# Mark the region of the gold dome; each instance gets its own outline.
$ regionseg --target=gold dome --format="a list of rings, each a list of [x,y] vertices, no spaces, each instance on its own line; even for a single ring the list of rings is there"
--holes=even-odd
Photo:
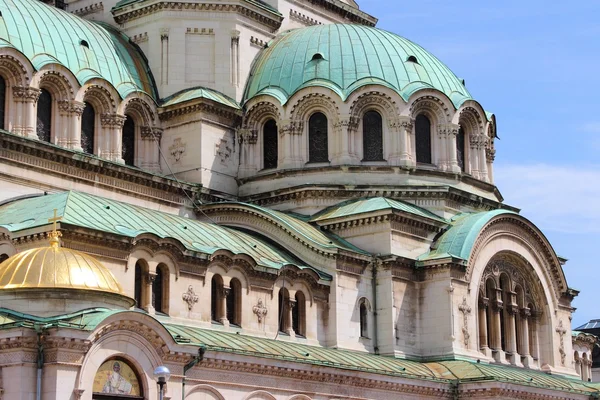
[[[55,239],[51,240],[50,247],[36,248],[21,252],[9,258],[0,264],[0,289],[71,289],[107,292],[124,295],[122,288],[110,270],[109,270],[93,257],[84,253],[65,248],[59,247],[59,242]]]

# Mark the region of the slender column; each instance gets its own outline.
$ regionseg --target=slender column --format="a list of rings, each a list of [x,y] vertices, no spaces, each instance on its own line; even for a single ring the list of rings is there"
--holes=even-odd
[[[517,350],[516,323],[516,315],[518,312],[518,306],[512,301],[516,294],[511,292],[510,291],[509,295],[512,299],[511,300],[511,304],[506,307],[505,320],[506,324],[505,329],[506,339],[506,351],[511,354],[511,360],[512,364],[519,365],[521,364],[520,356]]]
[[[493,307],[492,318],[491,346],[493,350],[498,351],[502,350],[501,339],[501,318],[500,311],[503,310],[503,304],[500,299],[496,299],[493,303]]]
[[[36,126],[36,108],[37,102],[42,90],[34,88],[21,86],[13,86],[13,96],[16,102],[19,103],[20,112],[18,114],[18,121],[15,127],[14,132],[23,136],[37,139]]]
[[[488,170],[487,165],[488,163],[486,157],[486,145],[488,140],[486,135],[482,133],[479,136],[477,153],[478,155],[479,175],[479,179],[484,181],[489,182]]]
[[[329,140],[335,140],[334,146],[335,150],[332,159],[332,165],[344,165],[353,163],[350,154],[350,138],[358,126],[358,120],[351,116],[342,116],[334,125],[334,135],[329,136]]]
[[[222,289],[220,298],[219,299],[220,318],[220,322],[225,326],[229,326],[229,322],[227,318],[227,296],[229,296],[231,291],[230,287],[225,287],[225,285]]]
[[[520,351],[522,356],[530,356],[529,333],[529,319],[531,315],[531,312],[529,308],[522,308],[521,311],[521,322],[522,326],[521,333],[521,343],[522,345]]]
[[[443,125],[438,126],[437,144],[433,150],[432,156],[437,157],[432,160],[435,165],[436,163],[440,170],[445,171],[448,169],[447,144],[447,128]]]
[[[296,301],[291,299],[288,299],[286,310],[286,318],[285,323],[286,333],[287,333],[291,336],[295,336],[295,333],[293,329],[293,308],[296,307]]]
[[[587,359],[583,359],[581,360],[582,364],[582,380],[585,382],[587,382],[590,377],[589,370],[589,362]]]
[[[539,356],[538,331],[537,327],[540,314],[539,312],[531,311],[530,326],[530,353],[534,360],[539,360]]]
[[[71,149],[82,151],[81,142],[81,117],[85,108],[85,104],[81,102],[70,100],[63,100],[58,102],[59,108],[66,119],[65,130],[64,134],[58,140],[58,144]]]
[[[447,144],[447,150],[448,170],[455,173],[460,173],[462,168],[458,165],[457,152],[457,137],[459,130],[459,126],[454,124],[450,124],[447,128],[446,142]]]
[[[479,141],[478,134],[474,134],[469,137],[469,142],[470,156],[468,162],[470,166],[470,173],[473,177],[477,179],[481,179],[480,172],[480,158],[478,142]]]
[[[155,310],[152,304],[153,289],[153,285],[156,279],[157,274],[155,273],[149,272],[148,275],[146,290],[143,297],[144,297],[145,306],[143,307],[148,313],[153,314],[155,313]]]
[[[495,159],[495,155],[496,151],[493,147],[489,147],[485,149],[487,168],[487,172],[488,182],[492,183],[494,182],[493,167],[493,163]]]
[[[279,158],[279,168],[285,169],[288,168],[294,168],[296,165],[296,161],[301,162],[306,162],[306,160],[302,160],[300,154],[294,154],[293,151],[294,148],[293,143],[300,139],[304,131],[304,125],[303,121],[295,120],[289,120],[283,122],[281,129],[279,130],[282,152]]]
[[[238,86],[239,82],[239,47],[240,31],[236,30],[232,30],[231,35],[232,35],[231,40],[231,81],[234,86]]]
[[[489,298],[481,298],[479,304],[479,338],[480,346],[481,350],[485,352],[489,348],[488,345],[487,319],[487,314],[489,303]]]
[[[139,157],[140,166],[145,169],[156,172],[160,171],[159,146],[163,131],[161,128],[144,126],[145,127],[141,127],[141,136],[142,152],[139,152],[140,156]]]
[[[124,163],[122,156],[122,130],[126,117],[123,115],[106,113],[101,115],[102,137],[100,138],[100,151],[99,156],[117,162]]]
[[[575,362],[575,366],[576,372],[581,378],[583,381],[583,375],[581,361],[580,359],[576,359]]]

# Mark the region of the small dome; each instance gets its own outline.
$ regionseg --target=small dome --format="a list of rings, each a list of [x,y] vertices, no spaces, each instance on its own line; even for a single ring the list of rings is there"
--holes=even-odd
[[[50,247],[36,248],[21,252],[9,258],[0,264],[0,290],[37,289],[70,289],[106,292],[115,294],[124,295],[122,288],[112,273],[97,260],[91,256],[74,250],[59,247],[57,242],[51,242]]]
[[[459,78],[437,58],[418,45],[402,37],[384,30],[366,26],[343,24],[329,24],[308,27],[284,32],[259,53],[252,67],[245,93],[244,102],[260,94],[269,94],[277,98],[283,105],[296,92],[304,87],[325,86],[336,92],[345,100],[354,90],[369,84],[379,84],[390,88],[398,93],[406,100],[419,89],[431,88],[441,91],[449,97],[457,107],[471,96]]]

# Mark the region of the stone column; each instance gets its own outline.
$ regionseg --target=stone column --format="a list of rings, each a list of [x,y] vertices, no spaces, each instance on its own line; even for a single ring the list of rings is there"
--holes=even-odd
[[[496,152],[493,146],[493,145],[488,142],[488,145],[485,150],[485,158],[487,166],[487,182],[492,183],[494,182],[493,167],[493,163],[495,159],[495,154]]]
[[[520,329],[521,337],[521,347],[520,352],[524,366],[529,367],[533,367],[533,360],[530,354],[529,329],[529,320],[531,316],[531,310],[526,307],[520,310],[521,314],[521,331]]]
[[[59,108],[67,121],[65,125],[66,130],[65,134],[60,137],[58,141],[58,144],[77,151],[82,151],[81,140],[81,118],[85,107],[85,103],[72,100],[63,100],[58,102]]]
[[[585,359],[583,359],[581,360],[582,366],[582,374],[581,374],[583,382],[587,382],[590,377],[589,371],[590,367],[590,365],[589,360]]]
[[[575,362],[575,368],[576,372],[581,378],[583,381],[583,375],[581,361],[580,359],[576,359]]]
[[[489,348],[488,343],[487,320],[487,314],[489,303],[489,298],[481,298],[479,302],[479,337],[480,347],[481,351],[487,354]]]
[[[513,365],[522,366],[519,354],[517,350],[516,323],[516,316],[519,310],[517,304],[514,303],[514,298],[517,294],[513,292],[508,293],[511,299],[511,303],[506,308],[505,319],[506,351],[511,354],[511,362]]]
[[[334,140],[334,151],[331,162],[332,165],[347,165],[352,163],[352,158],[350,154],[350,141],[351,137],[358,126],[358,120],[351,116],[341,116],[339,120],[334,123],[334,134],[329,136],[328,140]]]
[[[487,165],[488,164],[486,156],[486,151],[487,137],[485,134],[481,133],[478,138],[478,148],[477,152],[478,156],[479,174],[479,179],[484,181],[489,182],[488,170]]]
[[[99,139],[100,151],[99,156],[115,162],[124,163],[122,156],[122,129],[126,119],[125,115],[105,113],[101,115],[102,134]]]
[[[458,164],[457,151],[457,137],[459,130],[459,125],[453,124],[449,124],[447,127],[446,141],[447,145],[447,150],[448,170],[455,173],[461,173],[461,169]]]
[[[298,142],[304,131],[304,125],[303,121],[295,120],[289,120],[287,121],[283,121],[282,127],[279,132],[281,143],[280,147],[281,151],[279,159],[279,168],[282,169],[292,168],[296,167],[296,164],[308,161],[301,159],[299,144]],[[294,154],[295,150],[298,154]],[[306,154],[308,158],[308,153],[306,153]]]
[[[154,314],[155,310],[152,304],[153,289],[153,285],[156,279],[157,274],[155,273],[149,272],[147,281],[146,290],[143,294],[145,305],[143,308],[150,314]]]
[[[295,333],[293,329],[293,310],[295,306],[296,308],[296,301],[291,299],[288,299],[286,310],[285,331],[288,334],[292,337],[295,337]]]
[[[231,291],[230,287],[227,287],[223,286],[222,289],[219,300],[220,318],[220,322],[225,326],[229,326],[229,322],[227,318],[227,296],[229,296]]]
[[[539,351],[538,334],[537,330],[538,320],[541,314],[535,311],[531,311],[531,316],[529,320],[530,336],[530,354],[535,361],[539,361]]]
[[[155,172],[160,171],[160,159],[159,148],[163,130],[161,128],[144,126],[145,127],[141,127],[141,148],[138,152],[139,164],[141,168]]]
[[[492,317],[491,324],[492,328],[491,337],[491,343],[492,351],[494,358],[497,362],[503,363],[506,361],[505,357],[505,353],[502,349],[501,324],[502,324],[501,317],[501,312],[504,308],[504,305],[501,299],[502,298],[500,289],[496,289],[496,298],[492,302]]]
[[[439,169],[446,172],[449,168],[447,145],[447,141],[448,133],[446,125],[440,125],[437,127],[438,133],[436,142],[432,142],[432,163],[437,165]]]
[[[416,165],[413,160],[411,148],[411,137],[414,123],[410,117],[399,117],[396,121],[391,121],[389,125],[390,145],[391,147],[388,161],[390,165],[397,166],[403,166],[412,167]]]
[[[14,133],[23,136],[31,138],[38,139],[36,131],[37,121],[37,111],[36,107],[41,91],[40,89],[22,86],[13,86],[13,95],[14,99],[17,104],[17,121],[13,129]]]
[[[469,147],[470,151],[468,163],[470,167],[470,171],[469,172],[473,177],[477,179],[481,179],[480,172],[480,164],[479,141],[478,134],[474,134],[469,137]]]

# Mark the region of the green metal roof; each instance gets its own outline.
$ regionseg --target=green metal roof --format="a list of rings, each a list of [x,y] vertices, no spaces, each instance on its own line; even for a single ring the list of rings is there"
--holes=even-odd
[[[512,211],[501,209],[491,211],[474,213],[466,213],[457,215],[452,221],[452,225],[439,239],[436,243],[437,247],[419,258],[419,261],[424,261],[450,257],[455,257],[466,261],[469,259],[474,243],[483,227],[493,218],[499,215],[506,214],[510,214],[519,215]]]
[[[289,231],[296,235],[300,236],[303,240],[318,247],[328,249],[340,249],[365,254],[370,254],[335,235],[328,232],[322,232],[319,228],[312,225],[307,221],[301,219],[297,216],[247,203],[231,202],[223,203],[206,204],[205,207],[217,207],[238,206],[242,208],[246,208],[251,209],[271,219],[275,222],[281,225],[284,229]]]
[[[71,225],[132,238],[144,233],[150,233],[162,238],[172,238],[178,241],[188,250],[199,253],[212,254],[219,250],[227,250],[235,254],[245,254],[252,257],[257,264],[268,269],[279,269],[287,265],[294,265],[301,269],[309,268],[317,273],[323,280],[331,280],[331,276],[315,268],[297,264],[295,258],[282,249],[271,246],[255,236],[229,228],[203,222],[104,198],[74,191],[69,191],[50,195],[18,200],[0,207],[0,225],[13,233],[30,228],[48,225],[48,218],[53,215],[53,210],[58,208],[58,214],[62,216],[61,225]]]
[[[587,394],[600,392],[600,384],[587,383],[575,378],[552,375],[528,369],[459,360],[431,362],[420,362],[367,353],[314,346],[295,342],[250,336],[243,334],[174,324],[169,317],[160,317],[156,320],[163,326],[176,342],[182,345],[198,346],[203,345],[209,351],[237,354],[347,370],[351,370],[398,377],[432,381],[443,383],[495,381],[573,393]],[[121,314],[124,319],[131,313],[139,313],[139,311],[119,311],[100,308],[88,309],[73,313],[54,317],[37,317],[0,308],[0,329],[41,326],[48,328],[69,328],[92,332],[108,317]],[[145,314],[149,318],[154,318]]]
[[[162,100],[161,106],[165,107],[200,98],[206,99],[237,109],[241,108],[239,104],[233,99],[215,90],[203,87],[195,87],[193,88],[185,89],[174,94]]]
[[[71,71],[82,85],[89,79],[100,77],[111,83],[123,98],[134,91],[142,91],[157,99],[157,95],[152,76],[143,54],[131,43],[127,37],[109,25],[91,22],[36,0],[0,0],[0,37],[8,42],[27,57],[37,70],[49,62],[61,64]],[[81,44],[82,40],[88,43],[88,47]]]
[[[349,200],[340,204],[328,208],[317,214],[311,218],[311,222],[318,222],[338,218],[342,218],[350,216],[375,212],[385,210],[392,210],[410,214],[443,223],[448,223],[450,222],[427,210],[412,204],[402,201],[380,197],[373,198],[365,198]]]
[[[459,78],[438,59],[418,45],[402,37],[380,29],[360,25],[340,24],[326,24],[288,31],[281,34],[271,42],[267,48],[262,50],[254,61],[244,95],[244,102],[260,94],[268,94],[274,96],[283,104],[297,91],[304,87],[323,86],[337,92],[344,101],[355,90],[367,84],[378,84],[386,86],[396,91],[406,100],[415,92],[424,88],[434,88],[446,94],[456,107],[472,97]],[[320,61],[312,58],[317,54],[323,57]],[[408,61],[410,57],[415,57],[417,62]]]

